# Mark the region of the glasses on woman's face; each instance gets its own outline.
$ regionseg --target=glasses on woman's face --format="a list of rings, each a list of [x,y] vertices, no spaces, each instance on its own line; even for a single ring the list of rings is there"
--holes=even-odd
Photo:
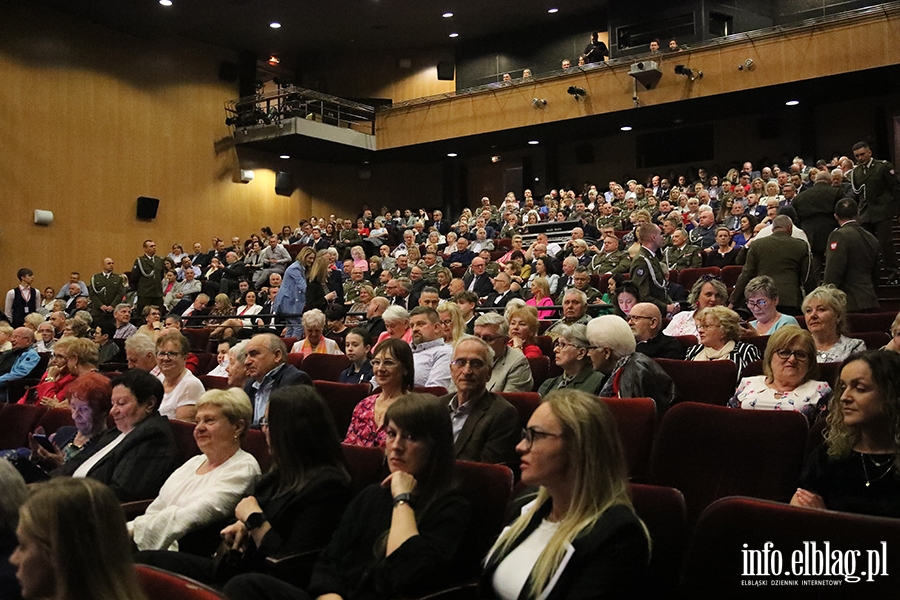
[[[157,359],[166,359],[166,360],[178,358],[183,354],[179,352],[169,351],[160,351],[156,353]]]
[[[392,369],[398,366],[399,362],[393,359],[383,359],[375,358],[370,361],[370,363],[374,370],[383,367],[387,369]]]
[[[557,339],[554,343],[553,346],[556,350],[563,351],[568,348],[576,348],[574,349],[582,348],[581,346],[577,346],[573,344],[567,342],[561,339]]]
[[[534,444],[535,440],[539,440],[544,438],[555,437],[562,438],[563,434],[556,434],[539,430],[533,427],[529,427],[522,430],[522,438],[525,444],[526,450],[530,450]]]
[[[747,304],[748,308],[765,308],[768,304],[768,300],[764,299],[760,299],[758,300],[747,300],[746,304]]]
[[[718,327],[720,327],[720,323],[697,323],[696,326],[698,331],[702,331]]]
[[[786,360],[793,356],[797,362],[807,362],[810,358],[810,354],[803,350],[781,348],[775,351],[776,355],[783,360]]]

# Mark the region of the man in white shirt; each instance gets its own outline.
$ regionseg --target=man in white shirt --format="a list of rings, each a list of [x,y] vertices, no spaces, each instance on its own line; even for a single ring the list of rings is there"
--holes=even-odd
[[[26,268],[22,268],[16,273],[20,283],[17,287],[10,290],[6,294],[4,311],[7,319],[14,327],[20,327],[24,325],[24,320],[27,315],[37,311],[41,303],[38,292],[32,288],[34,277],[33,270]]]
[[[444,342],[441,329],[439,315],[435,309],[425,306],[419,306],[411,311],[410,322],[412,333],[412,347],[415,369],[414,386],[419,387],[442,387],[449,390],[451,386],[450,363],[452,352],[452,347]]]

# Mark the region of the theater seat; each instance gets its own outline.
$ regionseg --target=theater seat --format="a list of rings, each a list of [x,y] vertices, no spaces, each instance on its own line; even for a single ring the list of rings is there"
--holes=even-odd
[[[142,588],[148,600],[227,600],[227,598],[212,588],[189,578],[171,572],[145,565],[137,564],[135,569]]]
[[[628,486],[635,512],[645,524],[651,537],[651,556],[649,590],[668,594],[678,580],[683,557],[687,544],[687,520],[685,500],[680,491],[670,487],[632,483]]]
[[[74,426],[74,422],[72,418],[70,409],[64,408],[54,408],[46,411],[40,418],[36,427],[42,427],[47,435],[54,433],[63,426]]]
[[[458,490],[469,500],[471,515],[457,553],[457,563],[452,567],[455,580],[475,579],[480,574],[482,561],[500,533],[504,524],[506,510],[512,493],[513,479],[513,472],[506,466],[457,460],[455,464],[455,475],[459,483]]]
[[[384,449],[379,447],[367,447],[342,444],[341,446],[351,480],[351,484],[354,494],[371,484],[379,483],[386,477],[388,470],[386,463]]]
[[[677,400],[695,402],[725,406],[736,390],[737,368],[731,360],[722,360],[702,362],[659,358],[654,360],[662,367],[674,382],[677,392]]]
[[[607,406],[615,419],[625,455],[630,479],[634,482],[646,482],[649,474],[649,466],[652,447],[657,424],[656,417],[656,402],[650,398],[600,398]]]
[[[33,431],[41,418],[47,411],[46,407],[39,405],[21,405],[13,403],[3,405],[0,409],[0,449],[7,449],[23,447],[28,445],[28,434]]]
[[[689,292],[694,284],[700,279],[705,276],[714,277],[719,277],[721,272],[720,267],[703,267],[699,268],[688,268],[684,269],[679,272],[678,283],[686,289]]]
[[[537,392],[499,392],[498,394],[512,404],[516,409],[519,414],[519,418],[521,427],[525,428],[531,416],[541,402],[541,398]]]
[[[264,473],[268,471],[272,461],[264,431],[253,429],[249,429],[241,445],[242,449],[254,456],[256,458],[262,472]]]
[[[300,368],[308,374],[311,379],[335,382],[339,381],[341,372],[350,366],[350,361],[345,355],[315,354],[309,354],[302,362]]]
[[[806,417],[796,411],[750,411],[686,402],[672,407],[663,418],[657,434],[650,465],[650,484],[674,487],[684,494],[688,511],[689,523],[693,523],[707,506],[717,499],[732,495],[744,495],[768,500],[788,501],[794,492],[803,464],[808,428]]]
[[[438,397],[446,395],[449,391],[445,388],[440,386],[432,386],[430,387],[413,387],[412,390],[413,392],[418,393],[430,394]]]
[[[724,590],[730,590],[726,597],[775,597],[776,588],[764,593],[762,589],[742,586],[742,580],[766,581],[771,588],[773,580],[786,581],[810,579],[834,581],[833,587],[809,587],[800,585],[783,590],[779,597],[851,597],[888,598],[897,595],[897,578],[881,574],[895,575],[900,568],[900,557],[892,542],[900,538],[900,520],[823,510],[813,510],[780,503],[744,497],[730,497],[713,502],[701,515],[694,530],[685,562],[683,591],[692,598],[721,597]],[[825,576],[821,570],[817,573],[811,560],[814,549],[823,559],[826,543],[832,552],[840,551],[842,565],[850,550],[861,551],[855,561],[855,575],[862,577],[859,582],[849,582],[839,575]],[[767,543],[771,543],[769,557],[777,551],[782,559],[781,576],[750,577],[748,551],[761,553]],[[798,575],[796,571],[803,565],[810,569],[809,576]],[[794,554],[799,550],[801,562],[794,566]],[[826,559],[830,566],[835,563],[833,555]],[[824,562],[820,560],[817,567],[822,570]],[[861,575],[874,571],[879,575]],[[876,559],[887,559],[878,565]]]
[[[286,359],[287,363],[296,368],[300,369],[304,359],[303,353],[293,353],[289,352]],[[290,347],[287,348],[290,350]]]
[[[868,350],[877,350],[881,348],[890,341],[891,337],[888,333],[881,331],[867,331],[863,332],[850,333],[849,337],[863,340]]]
[[[206,375],[202,375],[198,377],[206,390],[215,389],[228,389],[228,377],[221,377]]]
[[[195,424],[171,418],[169,422],[173,433],[176,445],[178,463],[182,464],[192,457],[201,454],[193,435]]]
[[[194,328],[186,327],[182,329],[183,335],[189,339],[191,351],[196,352],[204,352],[208,350],[209,340],[212,329],[208,328]]]
[[[313,385],[325,401],[332,413],[339,436],[342,440],[345,436],[350,424],[354,408],[361,400],[370,395],[371,387],[367,384],[345,384],[319,380],[314,380]]]
[[[533,390],[538,390],[543,382],[548,379],[549,373],[550,359],[545,356],[538,356],[540,357],[529,358],[527,359],[531,368],[534,384]]]

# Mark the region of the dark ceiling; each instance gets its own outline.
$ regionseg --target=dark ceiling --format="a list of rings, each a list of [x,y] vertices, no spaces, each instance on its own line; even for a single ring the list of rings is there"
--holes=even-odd
[[[333,53],[369,52],[377,50],[423,47],[466,42],[510,31],[538,27],[555,19],[568,19],[581,14],[595,12],[606,5],[605,0],[395,0],[331,0],[327,1],[271,0],[171,0],[172,6],[164,7],[156,0],[31,0],[64,13],[83,18],[122,32],[148,38],[179,36],[239,51],[253,51],[261,58],[273,54],[292,57]],[[281,23],[281,28],[273,29],[268,25],[274,21]],[[444,12],[453,12],[453,18],[442,18]],[[558,8],[560,12],[549,14],[549,8]],[[454,32],[460,35],[454,39],[447,37]]]

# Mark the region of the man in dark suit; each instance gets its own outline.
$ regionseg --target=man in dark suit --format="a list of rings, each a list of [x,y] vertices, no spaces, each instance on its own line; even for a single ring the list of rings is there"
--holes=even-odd
[[[230,295],[239,289],[239,283],[241,279],[246,279],[246,269],[243,261],[239,260],[235,252],[230,252],[226,254],[226,265],[223,272],[220,283],[220,293],[224,293]]]
[[[193,253],[190,258],[192,264],[202,270],[209,265],[209,255],[202,251],[202,246],[199,242],[193,243]]]
[[[850,182],[859,207],[859,223],[879,240],[883,264],[891,283],[900,283],[900,274],[892,237],[892,224],[900,206],[900,183],[893,167],[889,162],[874,159],[869,145],[865,142],[859,142],[852,147],[857,164],[850,173]]]
[[[254,409],[253,425],[257,426],[265,414],[271,392],[276,389],[293,385],[313,385],[310,377],[304,372],[287,363],[288,351],[283,341],[273,333],[261,333],[248,340],[246,350],[245,369],[249,378],[243,387],[250,399]]]
[[[447,222],[442,220],[442,211],[436,209],[433,213],[433,220],[431,224],[431,228],[437,231],[442,235],[446,236],[446,235],[450,230],[450,224]]]
[[[156,245],[154,241],[147,239],[143,245],[144,254],[136,259],[131,270],[130,278],[132,288],[136,290],[137,296],[136,312],[140,316],[145,306],[152,305],[163,306],[163,297],[161,284],[164,274],[163,260],[156,255]]]
[[[643,302],[634,305],[628,317],[628,322],[636,340],[636,351],[644,354],[652,358],[660,358],[684,360],[685,356],[685,349],[677,339],[661,333],[662,325],[661,313],[655,303]]]
[[[480,298],[487,297],[493,290],[493,285],[488,274],[485,271],[485,262],[481,257],[477,257],[472,260],[471,267],[471,273],[466,275],[463,280],[465,290],[474,292]]]
[[[500,308],[505,307],[511,299],[518,297],[518,294],[510,290],[511,281],[509,276],[505,271],[497,274],[493,279],[493,286],[494,292],[489,294],[482,302],[482,306]]]
[[[824,284],[833,284],[847,294],[847,310],[852,311],[861,311],[876,310],[880,308],[875,288],[879,275],[879,245],[876,237],[861,227],[857,221],[858,209],[855,201],[845,198],[838,201],[835,207],[835,217],[840,226],[829,235],[826,254]]]
[[[513,464],[517,460],[515,448],[520,440],[519,416],[517,410],[501,396],[488,392],[486,386],[491,374],[491,350],[489,345],[481,339],[467,337],[458,342],[451,360],[451,376],[457,391],[441,398],[449,406],[454,437],[454,455],[456,459],[479,462]]]
[[[791,205],[797,212],[798,219],[797,226],[801,228],[806,234],[809,241],[813,262],[812,266],[813,272],[818,279],[824,267],[828,237],[837,225],[834,215],[836,202],[842,197],[841,189],[831,186],[831,175],[826,171],[821,171],[816,174],[814,186],[800,193]]]
[[[388,299],[384,297],[376,297],[371,300],[368,305],[366,311],[367,322],[363,325],[369,332],[373,341],[377,340],[378,336],[386,330],[386,326],[383,320],[382,315],[389,305]]]
[[[810,266],[809,247],[804,241],[792,237],[793,223],[788,215],[779,215],[772,222],[772,235],[754,240],[749,248],[745,265],[737,282],[730,300],[730,306],[739,305],[744,299],[744,290],[749,280],[759,275],[768,275],[774,280],[779,297],[779,311],[793,315],[800,314],[800,307],[805,294],[810,292],[815,286],[814,278],[810,276]]]

